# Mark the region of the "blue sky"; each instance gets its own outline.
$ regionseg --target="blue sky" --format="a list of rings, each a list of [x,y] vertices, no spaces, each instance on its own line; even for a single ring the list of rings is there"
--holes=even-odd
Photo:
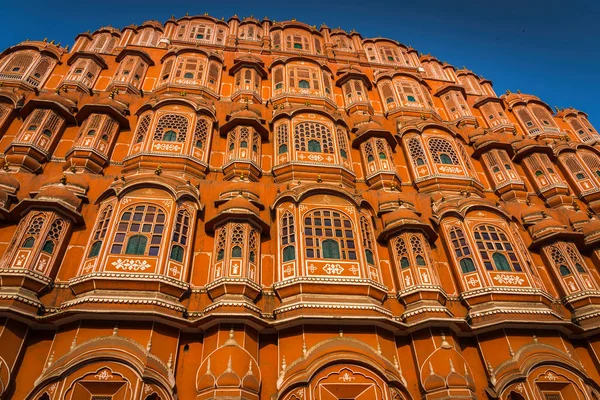
[[[49,0],[34,0],[24,1],[0,0],[0,48],[4,49],[25,39],[51,39],[71,45],[77,34],[109,24],[119,28],[129,24],[139,24],[148,19],[156,19],[163,22],[172,15],[178,16],[208,13],[214,17],[227,19],[234,14],[279,20],[295,19],[317,26],[324,22],[329,26],[348,30],[355,29],[365,37],[379,36],[392,38],[459,67],[464,66],[493,81],[496,92],[501,95],[507,89],[534,94],[552,106],[566,107],[572,106],[588,113],[593,124],[600,130],[600,103],[597,99],[600,86],[600,0],[523,0],[512,2],[481,0],[448,1],[444,0],[415,1],[349,0],[342,2],[303,0],[254,1],[222,0],[212,2],[137,0],[122,1],[108,0],[94,1],[55,0],[48,6]]]

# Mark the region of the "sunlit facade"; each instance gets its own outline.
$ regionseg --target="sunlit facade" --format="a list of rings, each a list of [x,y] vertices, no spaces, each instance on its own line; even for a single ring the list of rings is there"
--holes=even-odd
[[[549,400],[600,399],[600,137],[584,112],[571,108],[553,110],[536,96],[519,93],[496,94],[490,81],[390,39],[362,37],[359,32],[235,16],[226,21],[203,15],[81,33],[71,49],[46,41],[25,41],[0,53],[0,319],[0,398],[38,400],[173,400],[177,399],[312,400],[430,400],[453,399]]]

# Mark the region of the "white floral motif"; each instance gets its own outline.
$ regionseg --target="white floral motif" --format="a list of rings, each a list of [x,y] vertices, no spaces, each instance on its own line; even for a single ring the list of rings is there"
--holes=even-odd
[[[524,389],[523,383],[519,383],[519,384],[515,386],[515,389],[520,392],[522,393]]]
[[[145,394],[147,394],[151,392],[152,390],[151,386],[147,384],[144,385],[144,390]]]
[[[349,382],[353,380],[355,380],[356,379],[347,372],[346,371],[343,375],[338,378],[338,379],[343,381],[345,382]]]
[[[291,274],[295,271],[294,270],[291,264],[289,264],[285,269],[284,271],[286,275],[293,275]]]
[[[153,145],[153,148],[156,150],[177,151],[178,151],[182,148],[181,147],[180,145],[170,144],[165,144],[157,143]]]
[[[558,376],[553,373],[554,372],[548,371],[544,376],[544,378],[548,380],[555,381],[558,379]]]
[[[468,285],[471,286],[477,286],[479,283],[478,279],[477,281],[472,275],[469,280],[467,282]]]
[[[27,256],[26,255],[26,254],[21,253],[17,258],[15,264],[16,266],[20,266],[24,263]]]
[[[322,161],[324,158],[320,155],[312,154],[308,156],[308,160],[309,159],[312,161]]]
[[[314,273],[316,271],[317,267],[315,266],[313,265],[315,264],[310,264],[308,268],[308,270],[312,273]]]
[[[369,277],[372,279],[377,280],[379,279],[378,272],[374,269],[370,269],[369,272]]]
[[[349,270],[351,271],[353,275],[356,275],[359,270],[356,266],[352,266]]]
[[[337,264],[326,264],[323,268],[323,270],[329,275],[334,274],[341,275],[344,270],[344,269],[341,265]]]
[[[179,268],[177,266],[173,266],[169,268],[168,269],[172,276],[178,276],[180,272]]]
[[[501,284],[521,285],[524,281],[523,279],[517,276],[501,274],[502,275],[495,275],[493,279],[497,281],[500,285]]]
[[[51,393],[49,394],[53,394],[56,389],[58,385],[58,382],[55,382],[55,383],[51,385],[48,389],[48,391]]]
[[[48,260],[46,259],[41,259],[36,269],[39,271],[41,271],[45,270]]]
[[[440,167],[439,169],[441,172],[450,173],[462,173],[462,169],[458,167],[454,167],[442,166],[444,167]]]
[[[108,369],[104,369],[99,373],[95,375],[95,377],[101,380],[107,380],[114,377]]]
[[[424,283],[428,284],[429,282],[430,284],[429,277],[427,274],[427,273],[423,272],[421,275],[421,277]]]
[[[117,269],[121,269],[129,271],[144,271],[152,266],[146,262],[148,261],[142,260],[118,259],[117,261],[110,263]]]

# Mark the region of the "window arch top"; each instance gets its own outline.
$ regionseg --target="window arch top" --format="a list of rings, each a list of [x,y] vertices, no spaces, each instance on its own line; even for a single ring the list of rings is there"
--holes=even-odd
[[[165,232],[167,221],[167,213],[159,206],[148,204],[137,204],[129,207],[122,211],[117,224],[110,252],[112,254],[124,254],[137,255],[158,256]]]
[[[323,124],[315,122],[307,122],[301,122],[296,125],[294,131],[294,143],[296,151],[303,151],[329,153],[333,153],[334,149],[332,133],[330,128]]]
[[[503,229],[491,224],[481,224],[476,226],[473,230],[477,248],[487,271],[509,271],[521,272],[523,271],[520,260],[517,256],[517,252],[508,235]]]
[[[307,212],[304,216],[305,256],[310,259],[327,259],[350,260],[358,260],[357,240],[352,221],[348,216],[339,211],[327,209],[319,209]]]
[[[455,150],[455,148],[452,143],[448,140],[444,138],[432,137],[427,141],[430,152],[432,158],[434,163],[441,164],[461,165],[459,157]]]

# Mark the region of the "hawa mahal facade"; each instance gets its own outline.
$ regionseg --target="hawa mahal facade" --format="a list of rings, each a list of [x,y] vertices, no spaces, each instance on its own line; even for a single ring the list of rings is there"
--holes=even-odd
[[[552,110],[541,98],[518,92],[497,96],[490,81],[387,38],[363,38],[358,32],[235,16],[226,21],[202,15],[79,34],[72,49],[47,41],[25,41],[0,53],[0,398],[36,400],[148,400],[201,399],[290,400],[415,400],[420,399],[585,400],[600,399],[600,137],[584,112],[569,108]]]

